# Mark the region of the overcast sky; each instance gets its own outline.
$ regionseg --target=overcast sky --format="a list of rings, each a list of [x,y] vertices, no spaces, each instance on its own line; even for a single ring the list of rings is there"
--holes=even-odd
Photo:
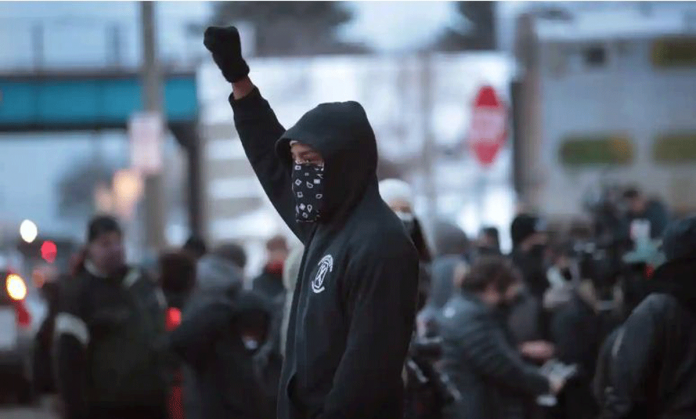
[[[118,24],[122,29],[123,54],[127,62],[140,60],[139,4],[135,2],[0,2],[0,70],[18,66],[26,67],[32,63],[31,42],[31,29],[33,24],[43,22],[45,29],[44,38],[45,62],[55,65],[67,65],[100,64],[104,61],[109,39],[104,28],[111,24]],[[0,135],[0,153],[4,158],[0,166],[0,221],[7,220],[18,222],[25,218],[35,219],[40,225],[58,225],[55,183],[69,166],[95,152],[96,140],[102,150],[117,161],[127,161],[127,144],[123,133],[102,133],[97,141],[92,135],[83,133],[67,134],[18,135],[8,134]],[[389,51],[417,47],[427,43],[452,19],[452,2],[348,2],[347,6],[356,10],[356,18],[341,33],[348,38],[366,42],[378,50]],[[201,48],[200,41],[186,34],[185,28],[188,23],[204,23],[210,12],[210,4],[203,2],[161,2],[157,4],[158,30],[162,55],[173,57],[183,55],[189,48]],[[498,3],[503,33],[509,32],[511,17],[525,2]],[[69,230],[74,227],[65,223],[59,230]]]

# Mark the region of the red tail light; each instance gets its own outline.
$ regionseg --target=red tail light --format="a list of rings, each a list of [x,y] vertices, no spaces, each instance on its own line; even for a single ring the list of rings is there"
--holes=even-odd
[[[181,311],[176,308],[168,308],[166,315],[166,329],[170,331],[176,328],[181,322]]]
[[[27,309],[23,299],[14,302],[16,316],[17,324],[20,328],[26,328],[30,327],[31,323],[31,315]]]

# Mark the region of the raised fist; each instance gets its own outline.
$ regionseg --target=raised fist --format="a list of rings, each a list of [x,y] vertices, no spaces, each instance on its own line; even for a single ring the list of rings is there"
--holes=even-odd
[[[223,28],[221,27],[208,27],[205,32],[204,37],[204,45],[212,54],[214,60],[227,81],[234,83],[248,76],[249,72],[249,68],[242,56],[240,37],[237,28],[233,26]]]

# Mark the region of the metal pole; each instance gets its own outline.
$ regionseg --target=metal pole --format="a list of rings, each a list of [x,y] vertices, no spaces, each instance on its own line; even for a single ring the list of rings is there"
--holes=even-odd
[[[34,71],[39,71],[43,68],[44,60],[44,29],[43,24],[39,23],[39,24],[34,25],[32,32],[33,56]]]
[[[434,146],[431,126],[432,122],[432,68],[431,70],[432,62],[431,55],[425,51],[421,58],[422,67],[421,78],[421,105],[423,146],[422,150],[423,160],[423,170],[425,190],[425,194],[427,198],[427,215],[426,219],[433,222],[437,214],[437,186],[434,180],[433,169],[432,165],[433,161]]]
[[[155,2],[142,1],[141,6],[143,53],[143,65],[142,72],[144,111],[159,113],[162,117],[162,124],[167,127],[162,110],[161,77],[158,66],[154,9]],[[157,252],[165,246],[165,239],[164,232],[166,221],[165,201],[163,180],[161,174],[150,174],[145,177],[145,194],[144,198],[146,242],[147,250]]]

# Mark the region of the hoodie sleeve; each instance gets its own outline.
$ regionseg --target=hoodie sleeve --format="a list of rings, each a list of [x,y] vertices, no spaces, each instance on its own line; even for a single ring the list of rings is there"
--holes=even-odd
[[[56,316],[54,332],[54,340],[55,344],[54,353],[55,376],[58,392],[65,405],[65,419],[79,419],[87,417],[87,406],[85,393],[87,349],[90,342],[90,335],[82,304],[83,298],[83,284],[79,278],[69,280],[61,293],[59,303],[59,311]]]
[[[231,94],[230,101],[234,114],[235,125],[246,154],[265,192],[277,211],[285,222],[300,240],[305,240],[301,225],[295,222],[294,198],[291,186],[291,179],[289,166],[281,161],[276,153],[275,145],[285,131],[268,103],[261,95],[256,87],[250,94],[236,101]]]
[[[375,260],[375,255],[385,254],[383,250],[367,253],[361,258],[357,258],[356,263],[363,264],[368,261],[364,268],[358,268],[355,275],[349,275],[345,288],[347,316],[350,320],[346,348],[335,375],[333,388],[327,396],[319,419],[337,419],[373,417],[375,413],[393,408],[394,403],[401,403],[403,396],[403,383],[401,374],[413,330],[418,282],[418,264],[415,252],[407,257],[395,254]],[[390,417],[388,412],[385,417]]]

